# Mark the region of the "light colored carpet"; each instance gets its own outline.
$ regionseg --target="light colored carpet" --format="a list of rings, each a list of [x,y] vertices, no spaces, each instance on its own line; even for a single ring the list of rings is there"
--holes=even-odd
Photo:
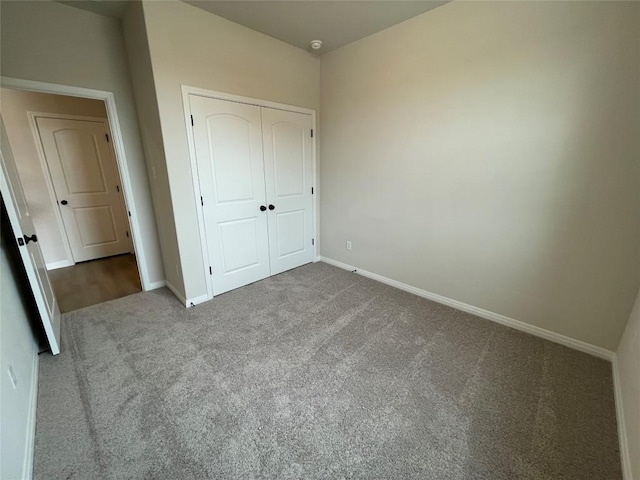
[[[612,480],[621,478],[610,363],[429,301],[320,262],[299,268],[228,293],[192,309],[184,309],[167,290],[140,293],[64,315],[62,355],[41,355],[34,477],[38,479],[303,479],[547,479]]]

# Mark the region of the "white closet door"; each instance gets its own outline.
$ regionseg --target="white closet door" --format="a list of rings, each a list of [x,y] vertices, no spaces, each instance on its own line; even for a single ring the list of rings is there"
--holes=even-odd
[[[271,274],[274,275],[313,261],[313,200],[312,193],[313,179],[312,140],[311,136],[312,120],[310,115],[267,108],[262,108],[262,123],[264,150],[265,178],[268,206],[268,222]]]
[[[266,209],[260,107],[190,95],[190,105],[193,118],[194,141],[200,186],[202,195],[205,229],[209,257],[213,270],[213,291],[214,295],[260,280],[270,275]]]

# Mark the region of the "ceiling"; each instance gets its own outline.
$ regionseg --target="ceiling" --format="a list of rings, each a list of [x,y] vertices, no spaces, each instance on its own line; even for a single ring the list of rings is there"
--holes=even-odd
[[[309,41],[316,39],[323,40],[323,47],[316,53],[323,54],[432,9],[447,2],[440,0],[355,0],[347,1],[295,0],[283,1],[261,0],[257,1],[245,0],[227,1],[183,0],[187,3],[303,49],[310,50]]]
[[[128,6],[133,0],[53,0],[60,3],[105,16],[116,18],[122,18]]]
[[[311,51],[309,42],[316,39],[323,40],[323,47],[315,53],[323,54],[359,39],[372,34],[444,4],[448,0],[231,0],[182,0],[187,3],[303,49]],[[61,3],[102,15],[121,19],[132,0],[56,0]]]

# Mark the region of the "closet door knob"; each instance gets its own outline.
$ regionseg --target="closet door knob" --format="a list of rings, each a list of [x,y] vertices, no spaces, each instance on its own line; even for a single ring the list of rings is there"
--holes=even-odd
[[[67,205],[68,203],[68,201],[66,200],[62,200],[60,203],[63,205]]]
[[[260,211],[265,212],[263,211],[267,211],[265,210],[268,208],[263,205],[260,206]]]
[[[268,206],[269,210],[274,210],[275,208],[275,206],[271,204]]]

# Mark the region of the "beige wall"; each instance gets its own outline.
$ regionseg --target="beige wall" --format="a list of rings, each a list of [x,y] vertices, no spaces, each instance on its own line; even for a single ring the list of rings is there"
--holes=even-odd
[[[155,209],[164,267],[167,279],[172,285],[176,284],[176,273],[175,264],[178,257],[178,248],[174,217],[169,188],[168,175],[161,130],[155,86],[144,19],[141,2],[134,2],[128,9],[123,20],[123,32],[138,114],[141,134],[147,165],[153,202]]]
[[[639,284],[640,226],[640,3],[595,2],[452,2],[323,56],[321,68],[321,254],[401,282],[615,351]],[[353,251],[345,251],[345,241],[353,241]]]
[[[29,451],[33,452],[32,446],[35,410],[35,397],[37,390],[37,363],[38,346],[31,328],[29,318],[38,318],[29,307],[28,287],[21,279],[21,265],[17,248],[9,244],[12,236],[10,225],[2,221],[2,238],[0,242],[0,373],[0,425],[0,479],[21,479],[30,478]],[[7,372],[10,365],[16,378],[16,388],[11,382]]]
[[[117,19],[108,18],[50,1],[0,2],[1,13],[0,18],[0,67],[3,76],[113,92],[120,122],[139,223],[144,236],[143,240],[150,282],[164,281],[164,276],[157,232],[137,118],[120,23]]]
[[[625,422],[630,464],[632,475],[628,480],[635,479],[640,479],[640,292],[639,290],[634,307],[621,340],[617,353],[618,371],[621,394],[621,400]]]
[[[177,252],[166,252],[175,264],[173,269],[167,268],[167,278],[190,299],[206,294],[205,269],[201,250],[196,213],[196,200],[192,181],[181,91],[181,84],[309,108],[317,109],[319,104],[319,60],[309,53],[181,2],[162,2],[144,1],[143,7],[155,83],[173,207],[179,247],[179,259]]]
[[[107,118],[105,106],[103,101],[49,94],[22,91],[3,88],[0,91],[0,110],[15,159],[26,197],[30,214],[33,221],[45,261],[48,265],[68,260],[63,244],[64,232],[60,228],[54,212],[54,201],[49,192],[45,178],[48,173],[42,166],[28,117],[27,112],[66,114]]]

